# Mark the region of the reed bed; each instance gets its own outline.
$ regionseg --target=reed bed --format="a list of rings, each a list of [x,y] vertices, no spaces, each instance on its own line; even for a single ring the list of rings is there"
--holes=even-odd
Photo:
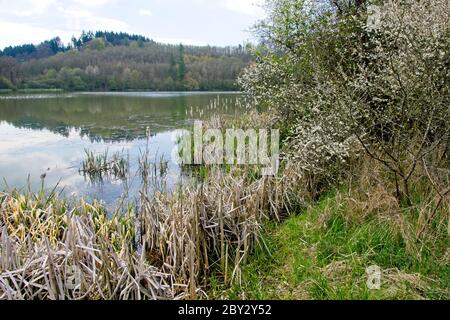
[[[245,177],[236,173],[225,173],[221,170],[211,169],[209,182],[184,187],[174,194],[159,193],[152,198],[143,197],[140,215],[141,241],[147,260],[160,268],[162,272],[171,274],[177,283],[184,288],[184,294],[191,299],[206,296],[203,289],[208,287],[208,277],[213,270],[222,277],[224,284],[240,280],[240,267],[255,245],[264,245],[260,240],[260,233],[263,223],[271,219],[279,219],[288,212],[285,209],[287,204],[282,187],[283,179],[265,177],[248,184]]]
[[[150,266],[134,245],[134,220],[131,212],[126,216],[107,218],[102,208],[97,205],[90,205],[83,203],[70,211],[64,202],[53,199],[49,202],[44,198],[37,198],[33,195],[23,196],[16,193],[12,195],[0,194],[0,299],[157,299],[176,298],[171,274],[163,274],[157,268]]]
[[[307,183],[295,164],[287,164],[280,175],[271,177],[261,176],[258,168],[254,166],[232,166],[225,170],[220,166],[207,167],[206,179],[190,179],[183,184],[184,177],[176,190],[170,192],[163,188],[155,188],[149,193],[149,185],[153,183],[152,176],[164,176],[167,169],[167,163],[163,158],[151,165],[148,149],[139,158],[141,175],[144,181],[136,209],[130,206],[127,212],[118,213],[110,217],[103,206],[96,202],[89,204],[82,200],[75,206],[69,207],[68,203],[52,194],[48,197],[43,194],[0,193],[0,299],[206,299],[212,274],[227,285],[241,281],[241,267],[255,246],[265,246],[261,236],[263,225],[270,220],[281,220],[305,202],[300,195],[306,195]],[[214,117],[204,126],[222,128],[229,124],[224,118]],[[92,154],[88,157],[95,163],[106,164],[107,155],[98,160]]]
[[[211,273],[220,275],[222,281],[228,284],[240,280],[241,274],[240,268],[255,245],[264,245],[260,237],[262,225],[270,219],[280,219],[289,213],[288,185],[295,189],[301,184],[290,176],[247,178],[245,168],[236,167],[230,173],[218,168],[211,168],[209,174],[210,178],[201,183],[190,182],[173,193],[157,192],[149,196],[144,190],[141,194],[138,210],[131,208],[126,212],[110,217],[100,203],[89,204],[81,201],[74,208],[52,195],[47,197],[42,194],[0,193],[0,299],[189,299],[206,298]]]

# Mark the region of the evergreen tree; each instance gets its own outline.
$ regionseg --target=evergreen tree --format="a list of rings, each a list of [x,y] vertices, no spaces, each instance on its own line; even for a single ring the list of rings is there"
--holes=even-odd
[[[180,44],[179,48],[179,52],[178,71],[178,80],[183,82],[186,76],[186,66],[184,58],[184,46],[181,44]]]
[[[171,53],[170,58],[170,76],[175,82],[177,79],[178,74],[177,67],[177,63],[175,57],[173,53]]]

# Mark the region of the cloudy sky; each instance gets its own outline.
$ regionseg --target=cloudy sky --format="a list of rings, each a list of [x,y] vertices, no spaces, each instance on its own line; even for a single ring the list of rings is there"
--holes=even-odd
[[[27,43],[37,43],[56,36],[60,36],[64,42],[69,42],[72,35],[79,36],[82,30],[104,30],[121,31],[146,35],[150,38],[160,42],[193,44],[230,45],[242,43],[250,39],[251,35],[248,30],[257,20],[262,18],[264,13],[260,6],[261,0],[12,0],[0,0],[0,50],[6,46]]]

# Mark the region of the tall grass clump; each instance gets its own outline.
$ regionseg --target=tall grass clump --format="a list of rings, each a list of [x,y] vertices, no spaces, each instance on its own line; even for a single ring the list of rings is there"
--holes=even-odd
[[[175,289],[170,274],[164,274],[147,263],[135,248],[135,227],[132,211],[125,215],[108,218],[103,208],[95,203],[91,205],[83,202],[70,210],[64,201],[32,195],[21,195],[15,192],[11,195],[0,193],[0,299],[155,299],[174,298]]]
[[[186,297],[193,298],[205,296],[204,289],[208,287],[208,278],[213,270],[224,283],[240,282],[241,266],[256,245],[265,246],[260,240],[261,227],[270,220],[280,220],[288,214],[289,196],[282,185],[291,182],[282,177],[265,177],[248,184],[240,171],[226,173],[220,168],[212,168],[209,173],[207,182],[196,185],[184,186],[172,195],[161,193],[150,199],[145,199],[140,212],[141,240],[146,257],[152,264],[160,267],[163,271],[173,275],[176,282],[185,286]]]
[[[108,154],[108,150],[106,150],[102,153],[96,154],[92,151],[86,149],[85,151],[86,156],[82,163],[80,171],[84,176],[89,178],[93,182],[101,182],[106,177],[111,177],[123,180],[127,178],[129,174],[129,158],[121,152],[114,153],[111,157]]]

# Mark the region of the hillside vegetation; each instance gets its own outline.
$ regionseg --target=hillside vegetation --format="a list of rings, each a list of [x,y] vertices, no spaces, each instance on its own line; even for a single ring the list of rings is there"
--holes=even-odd
[[[95,33],[83,33],[79,39],[74,38],[72,45],[64,46],[58,38],[46,41],[37,46],[27,45],[5,48],[0,54],[0,89],[62,89],[70,91],[99,90],[105,91],[116,90],[238,90],[235,82],[241,72],[249,63],[251,58],[243,46],[223,48],[159,44],[144,37],[125,33],[97,32]]]

